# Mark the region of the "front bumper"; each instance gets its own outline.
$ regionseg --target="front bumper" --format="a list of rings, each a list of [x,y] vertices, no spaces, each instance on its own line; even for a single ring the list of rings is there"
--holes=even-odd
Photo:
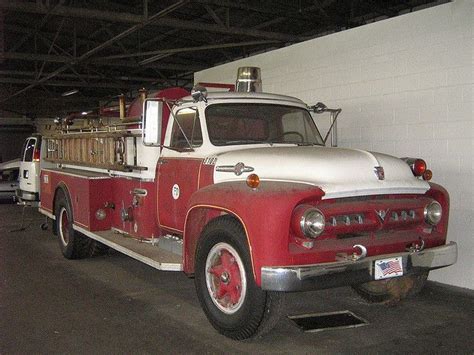
[[[21,201],[27,201],[38,202],[39,200],[39,193],[37,192],[31,192],[19,189],[17,189],[16,192],[16,197]]]
[[[429,270],[445,267],[454,264],[457,259],[457,245],[454,241],[442,246],[423,250],[418,252],[406,252],[373,256],[353,261],[348,260],[317,264],[296,266],[272,267],[262,267],[261,272],[261,289],[271,291],[301,291],[321,289],[362,283],[374,280],[374,262],[377,260],[395,257],[402,257],[403,261],[403,275],[412,274],[418,271]]]

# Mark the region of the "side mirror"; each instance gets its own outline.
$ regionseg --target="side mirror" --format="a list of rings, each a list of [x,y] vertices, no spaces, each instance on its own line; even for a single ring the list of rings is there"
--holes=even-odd
[[[317,114],[321,114],[326,112],[330,112],[330,126],[323,140],[324,144],[326,143],[330,134],[331,134],[331,147],[337,147],[337,129],[336,122],[338,116],[342,110],[341,108],[335,109],[328,108],[326,105],[319,101],[317,104],[308,107],[311,111]]]
[[[146,99],[143,104],[143,108],[142,139],[144,145],[151,146],[160,146],[161,144],[162,115],[163,109],[163,103],[161,100],[151,99]]]

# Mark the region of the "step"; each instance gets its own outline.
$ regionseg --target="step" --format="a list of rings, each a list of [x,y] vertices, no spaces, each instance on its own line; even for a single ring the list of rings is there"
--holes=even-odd
[[[181,249],[173,244],[179,244],[177,240],[172,240],[170,237],[166,242],[164,237],[158,238],[153,241],[149,240],[141,241],[125,234],[112,230],[107,231],[91,232],[74,224],[74,229],[83,234],[108,246],[120,252],[144,263],[158,270],[173,271],[182,271],[182,256],[177,253]]]

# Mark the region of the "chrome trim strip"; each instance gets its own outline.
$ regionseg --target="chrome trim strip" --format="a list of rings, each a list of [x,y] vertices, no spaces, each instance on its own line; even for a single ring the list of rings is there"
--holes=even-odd
[[[68,176],[83,178],[91,180],[108,179],[111,177],[102,173],[103,172],[97,173],[85,170],[74,173],[66,170],[68,169],[66,168],[62,169],[42,169],[42,171],[55,173],[59,173]],[[96,174],[96,176],[88,176],[87,174]],[[103,175],[101,176],[97,176],[98,174]],[[78,170],[76,169],[70,169],[73,170]]]
[[[254,168],[249,166],[245,166],[245,164],[241,162],[238,163],[234,165],[224,165],[218,166],[214,169],[218,172],[233,172],[235,175],[239,176],[243,173],[249,172],[253,172]]]
[[[397,257],[402,257],[403,263],[404,274],[409,274],[419,269],[431,270],[448,266],[454,264],[457,260],[457,245],[454,241],[445,245],[424,250],[417,252],[406,252],[373,256],[353,261],[341,261],[309,265],[272,267],[262,267],[261,272],[261,289],[271,291],[299,291],[320,289],[366,282],[373,280],[373,264],[375,260]]]

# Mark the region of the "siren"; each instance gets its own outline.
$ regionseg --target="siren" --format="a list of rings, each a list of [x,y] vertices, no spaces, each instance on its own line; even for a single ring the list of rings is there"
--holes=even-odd
[[[235,91],[240,92],[262,92],[261,70],[257,67],[240,67],[237,73],[237,77]]]

